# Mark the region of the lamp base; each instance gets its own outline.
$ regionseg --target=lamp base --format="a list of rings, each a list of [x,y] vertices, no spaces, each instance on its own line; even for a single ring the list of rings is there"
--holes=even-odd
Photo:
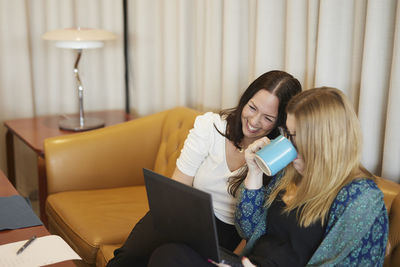
[[[59,127],[61,130],[74,131],[85,131],[100,128],[105,126],[105,124],[104,120],[96,118],[89,117],[85,117],[84,119],[84,123],[81,127],[80,123],[80,119],[79,117],[77,118],[68,118],[60,121],[59,123]]]

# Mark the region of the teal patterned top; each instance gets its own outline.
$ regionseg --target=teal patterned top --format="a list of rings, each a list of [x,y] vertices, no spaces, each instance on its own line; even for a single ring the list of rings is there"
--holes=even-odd
[[[374,182],[369,179],[356,179],[341,189],[333,203],[330,210],[323,240],[308,262],[307,266],[382,266],[388,237],[388,215],[383,200],[383,194]],[[239,191],[239,197],[235,217],[236,227],[239,233],[248,242],[241,254],[249,255],[255,243],[261,236],[266,234],[268,207],[264,207],[264,203],[267,198],[282,176],[278,175],[272,179],[268,186],[255,190],[248,190],[242,185]]]

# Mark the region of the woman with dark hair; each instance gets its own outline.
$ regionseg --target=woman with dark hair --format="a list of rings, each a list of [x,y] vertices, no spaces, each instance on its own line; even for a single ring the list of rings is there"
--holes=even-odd
[[[263,74],[250,84],[241,97],[237,107],[219,112],[219,114],[208,112],[196,118],[193,129],[189,133],[177,162],[177,166],[172,176],[173,179],[207,192],[212,195],[214,211],[220,245],[229,250],[233,251],[241,240],[234,226],[235,197],[237,189],[246,176],[247,168],[243,151],[256,140],[264,136],[272,139],[279,135],[278,127],[284,126],[286,119],[286,105],[290,99],[301,91],[301,86],[298,80],[286,72],[274,70]],[[150,213],[147,213],[136,225],[123,246],[114,252],[114,257],[106,266],[146,266],[151,254],[155,249],[168,241],[161,238],[154,230]]]

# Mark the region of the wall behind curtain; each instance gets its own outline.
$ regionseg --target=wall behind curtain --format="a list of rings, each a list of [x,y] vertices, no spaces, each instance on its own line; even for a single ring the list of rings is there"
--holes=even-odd
[[[179,105],[187,106],[201,110],[217,110],[234,106],[249,83],[261,74],[272,69],[283,69],[297,77],[305,88],[320,86],[332,86],[341,89],[351,100],[359,116],[364,134],[364,145],[363,161],[368,169],[375,173],[400,182],[400,108],[397,104],[400,100],[400,6],[397,0],[247,0],[129,0],[130,75],[131,110],[141,116]],[[123,109],[124,98],[123,94],[122,1],[110,0],[31,0],[0,1],[0,29],[2,38],[0,44],[0,120],[36,115],[69,113],[78,110],[72,70],[74,55],[72,51],[58,49],[40,39],[41,34],[48,30],[73,26],[97,27],[112,31],[119,36],[118,40],[108,43],[104,48],[85,52],[81,65],[85,88],[85,106],[87,110],[95,110],[116,108]],[[4,169],[4,147],[2,149],[0,166]],[[0,137],[4,141],[4,128]]]

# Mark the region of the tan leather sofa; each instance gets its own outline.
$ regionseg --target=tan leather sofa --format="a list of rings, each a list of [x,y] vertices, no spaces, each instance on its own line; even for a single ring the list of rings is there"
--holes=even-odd
[[[180,107],[113,126],[82,133],[52,138],[45,140],[46,165],[49,196],[46,203],[46,211],[50,232],[62,236],[83,259],[86,265],[104,266],[113,255],[113,251],[122,244],[135,224],[148,210],[147,199],[143,179],[142,168],[152,169],[167,176],[171,175],[175,167],[175,163],[188,132],[193,126],[195,117],[200,113],[190,109]],[[390,244],[384,266],[400,266],[400,252],[399,248],[400,230],[400,185],[378,177],[380,187],[385,195],[385,202],[390,213]]]
[[[63,237],[83,259],[85,263],[94,265],[103,266],[110,258],[114,249],[122,244],[135,224],[148,210],[147,198],[144,185],[142,167],[151,169],[170,177],[175,167],[175,162],[179,154],[189,130],[193,127],[194,119],[200,112],[185,108],[175,108],[173,109],[120,124],[92,131],[52,138],[45,140],[45,155],[49,197],[46,202],[46,213],[48,217],[48,226],[50,231]]]

